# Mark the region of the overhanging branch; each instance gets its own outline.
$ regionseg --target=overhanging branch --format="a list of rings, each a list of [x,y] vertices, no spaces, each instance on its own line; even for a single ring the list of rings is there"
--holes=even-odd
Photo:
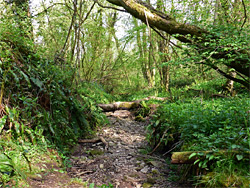
[[[250,89],[250,83],[246,81],[236,78],[233,77],[223,71],[216,66],[211,64],[207,64],[205,65],[209,66],[215,70],[220,74],[228,79],[232,80],[241,84],[247,88],[249,91]]]
[[[94,0],[100,7],[104,8],[113,9],[119,11],[128,13],[127,12],[127,11],[113,7],[107,6],[102,5],[98,0]]]
[[[198,49],[205,49],[206,45],[204,44],[211,41],[207,36],[212,34],[205,30],[196,26],[178,22],[173,18],[169,15],[156,10],[152,7],[146,4],[140,0],[106,0],[113,4],[118,6],[122,6],[126,11],[136,18],[140,19],[142,22],[146,23],[147,21],[151,28],[156,28],[167,33],[171,35],[175,35],[174,37],[180,41],[192,45],[196,45]],[[225,64],[226,66],[234,68],[238,72],[245,76],[250,77],[250,57],[249,52],[242,50],[239,55],[235,53],[231,55],[237,55],[237,61],[233,62],[229,64]],[[222,54],[213,55],[212,58],[217,59],[229,59],[227,50],[221,53]],[[212,36],[211,40],[219,42],[220,37]],[[249,58],[241,57],[241,55],[247,56]],[[147,20],[145,19],[147,15]]]

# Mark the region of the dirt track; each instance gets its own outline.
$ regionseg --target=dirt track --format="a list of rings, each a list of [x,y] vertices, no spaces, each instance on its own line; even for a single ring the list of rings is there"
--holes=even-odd
[[[105,142],[89,143],[82,143],[75,149],[71,160],[73,164],[72,168],[69,169],[69,176],[76,177],[83,179],[83,181],[87,181],[92,182],[99,186],[104,184],[108,185],[110,182],[114,187],[125,188],[153,187],[157,188],[180,187],[175,183],[168,181],[168,176],[170,171],[167,164],[165,163],[164,159],[158,156],[145,154],[145,149],[147,145],[145,138],[145,132],[146,122],[137,122],[131,119],[131,114],[127,111],[123,110],[108,114],[111,126],[102,127],[97,136],[105,140]]]
[[[39,178],[29,178],[30,187],[35,188],[88,188],[91,183],[95,185],[94,187],[111,184],[115,188],[176,188],[187,187],[171,181],[169,181],[171,171],[164,158],[160,155],[147,155],[146,152],[147,143],[145,139],[147,122],[139,122],[132,120],[134,119],[131,113],[125,110],[120,110],[113,113],[109,112],[107,115],[111,124],[103,127],[97,133],[96,138],[87,140],[87,139],[81,140],[80,144],[72,148],[73,152],[70,159],[72,166],[67,169],[67,173],[60,172],[60,169],[57,164],[46,164],[46,172]]]

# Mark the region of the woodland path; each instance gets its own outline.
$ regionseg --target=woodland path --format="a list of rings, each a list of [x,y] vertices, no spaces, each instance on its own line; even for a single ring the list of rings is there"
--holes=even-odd
[[[168,180],[171,171],[163,158],[159,155],[154,154],[150,155],[145,154],[145,148],[147,147],[147,143],[145,139],[147,122],[139,122],[132,120],[134,119],[129,111],[125,110],[118,110],[113,113],[110,112],[106,113],[110,121],[110,125],[105,126],[100,129],[97,134],[97,137],[101,138],[100,142],[90,143],[92,142],[81,143],[74,148],[71,158],[72,167],[67,169],[68,173],[63,175],[55,172],[45,178],[43,182],[33,184],[31,187],[64,187],[73,188],[86,187],[86,186],[68,182],[73,178],[80,179],[84,182],[94,183],[95,187],[111,183],[114,188],[174,188],[189,187],[187,186],[179,185]],[[62,177],[58,177],[59,174]]]
[[[145,129],[147,122],[138,122],[134,121],[129,111],[123,110],[119,110],[112,113],[107,113],[111,125],[104,127],[99,131],[98,136],[104,139],[106,143],[101,142],[97,143],[84,143],[78,146],[72,156],[71,160],[73,164],[72,168],[69,170],[69,174],[74,177],[80,177],[84,181],[88,181],[100,186],[101,185],[111,183],[114,187],[125,188],[137,188],[144,187],[142,188],[153,187],[158,188],[177,187],[181,187],[174,183],[167,180],[168,175],[170,171],[168,166],[163,159],[155,155],[142,154],[147,145],[145,138],[146,133]]]

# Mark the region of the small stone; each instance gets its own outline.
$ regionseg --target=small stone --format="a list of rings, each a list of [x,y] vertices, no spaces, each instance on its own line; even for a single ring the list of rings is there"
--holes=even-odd
[[[111,147],[115,146],[115,143],[113,142],[109,142],[109,146]]]
[[[149,161],[149,163],[155,167],[160,167],[161,166],[159,162],[155,161]]]
[[[140,164],[141,169],[142,168],[145,167],[146,164],[143,162],[141,163]]]
[[[149,169],[146,165],[145,167],[141,169],[142,174],[143,173],[147,173]]]
[[[135,183],[136,184],[136,188],[141,188],[141,184]]]
[[[125,158],[130,159],[132,158],[132,156],[128,156]]]
[[[103,169],[104,167],[104,165],[102,164],[100,164],[100,168]]]
[[[128,146],[124,146],[124,149],[129,150],[130,148]]]

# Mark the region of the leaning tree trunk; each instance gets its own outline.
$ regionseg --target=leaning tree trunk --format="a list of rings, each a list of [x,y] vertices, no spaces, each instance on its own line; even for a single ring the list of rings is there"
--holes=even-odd
[[[230,54],[235,56],[235,59],[229,63],[224,65],[234,68],[236,72],[247,77],[250,77],[250,52],[244,49],[234,50],[232,46],[228,45],[227,47],[229,50],[218,53],[213,53],[216,49],[206,47],[206,44],[210,42],[210,39],[208,38],[209,34],[212,41],[217,41],[221,40],[219,36],[214,36],[206,30],[186,23],[180,23],[175,20],[172,16],[161,12],[155,9],[151,6],[147,4],[140,0],[106,0],[115,5],[123,7],[128,13],[144,22],[149,24],[151,28],[156,28],[167,33],[171,35],[178,34],[174,37],[182,42],[190,44],[195,45],[197,49],[201,50],[201,52],[205,50],[211,53],[211,58],[218,59],[223,59],[227,60],[231,58],[227,55]],[[249,83],[247,80],[243,79],[234,78],[224,72],[217,67],[213,64],[209,64],[210,67],[216,70],[225,77],[240,83],[249,89]]]

